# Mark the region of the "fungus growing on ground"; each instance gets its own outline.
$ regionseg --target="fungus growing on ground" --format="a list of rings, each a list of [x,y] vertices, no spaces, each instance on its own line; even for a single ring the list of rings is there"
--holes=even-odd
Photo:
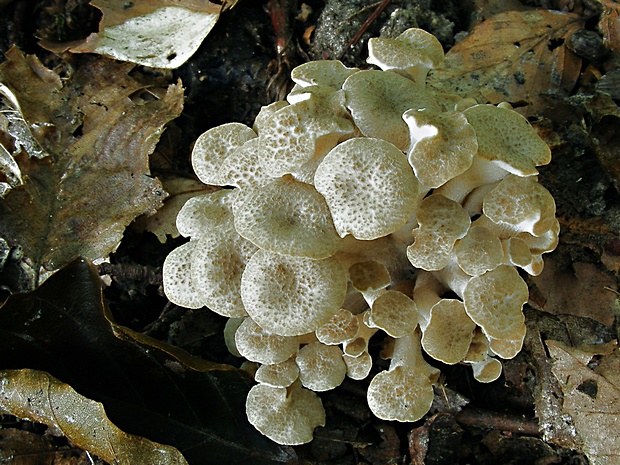
[[[424,86],[427,73],[444,61],[442,47],[432,35],[414,28],[393,39],[371,39],[369,61],[382,70],[359,70],[335,61],[309,62],[291,71],[296,84],[286,100],[262,108],[252,128],[234,122],[211,129],[197,140],[191,159],[201,181],[230,188],[190,199],[178,215],[177,228],[189,241],[171,252],[163,267],[164,292],[173,303],[190,308],[206,307],[231,319],[223,332],[231,354],[247,359],[256,382],[245,403],[248,420],[262,433],[282,445],[310,442],[315,427],[325,424],[325,412],[317,392],[336,388],[346,376],[358,381],[370,375],[376,357],[392,358],[389,369],[375,374],[367,393],[370,410],[383,420],[416,421],[429,412],[439,371],[425,360],[470,365],[476,380],[491,383],[502,374],[502,362],[520,352],[525,335],[523,307],[529,291],[517,268],[535,276],[543,270],[543,255],[557,246],[559,227],[551,194],[537,182],[537,166],[550,162],[550,151],[528,122],[507,104],[482,105],[472,99],[435,93]],[[384,341],[380,354],[374,341]]]

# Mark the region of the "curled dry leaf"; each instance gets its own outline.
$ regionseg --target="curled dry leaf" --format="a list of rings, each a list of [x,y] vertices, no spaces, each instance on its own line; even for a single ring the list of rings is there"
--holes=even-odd
[[[603,36],[603,42],[606,47],[617,53],[620,53],[620,4],[613,0],[597,0],[603,9],[599,21],[598,26]]]
[[[440,92],[453,93],[474,98],[479,102],[499,103],[504,101],[528,105],[520,111],[528,115],[535,114],[546,104],[540,95],[549,94],[567,96],[575,85],[580,73],[581,59],[566,48],[565,41],[575,31],[583,26],[583,18],[577,15],[544,10],[510,11],[498,14],[479,24],[468,37],[458,43],[447,53],[442,69],[431,71],[429,85]]]
[[[66,436],[69,440],[110,463],[126,464],[139,463],[147,463],[155,465],[182,465],[187,463],[181,453],[173,447],[152,442],[142,437],[129,434],[121,430],[108,419],[102,404],[89,399],[79,394],[67,384],[63,383],[49,374],[38,370],[24,369],[0,371],[0,409],[21,418],[25,418],[48,425],[53,430]]]

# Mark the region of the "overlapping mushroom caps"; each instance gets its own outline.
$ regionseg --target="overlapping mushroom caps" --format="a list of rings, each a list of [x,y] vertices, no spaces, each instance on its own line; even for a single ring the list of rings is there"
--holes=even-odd
[[[443,53],[440,43],[426,31],[411,29],[394,39],[371,39],[369,61],[381,70],[349,69],[337,61],[308,62],[292,71],[295,86],[285,101],[263,107],[252,128],[233,122],[209,130],[197,140],[192,155],[193,168],[203,182],[224,187],[221,191],[190,199],[177,217],[178,230],[190,241],[171,252],[163,267],[164,292],[173,303],[190,308],[206,307],[230,319],[224,333],[230,352],[251,362],[256,383],[248,395],[246,408],[249,421],[261,432],[280,444],[298,444],[311,441],[314,428],[326,422],[321,399],[313,392],[336,388],[347,376],[358,381],[369,376],[375,355],[371,340],[383,338],[387,343],[380,356],[392,359],[389,369],[373,376],[367,398],[373,413],[384,420],[415,421],[428,413],[439,371],[424,359],[424,354],[443,363],[471,365],[475,379],[489,383],[501,376],[501,358],[513,358],[522,347],[525,331],[523,308],[529,291],[517,268],[535,276],[542,271],[542,255],[557,247],[559,228],[552,196],[538,183],[536,166],[550,162],[550,151],[527,121],[507,104],[489,105],[453,96],[435,94],[424,86],[428,70],[442,65]]]

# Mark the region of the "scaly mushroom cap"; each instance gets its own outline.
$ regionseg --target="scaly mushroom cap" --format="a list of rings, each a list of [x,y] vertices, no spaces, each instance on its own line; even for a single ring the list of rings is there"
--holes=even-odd
[[[521,351],[526,333],[526,327],[524,323],[519,331],[515,331],[516,339],[495,339],[489,338],[489,350],[494,354],[504,359],[512,359]]]
[[[500,239],[488,229],[482,226],[473,225],[468,231],[467,235],[456,244],[454,250],[459,267],[470,276],[477,276],[493,269],[503,263],[504,259],[504,251]]]
[[[257,382],[274,387],[288,387],[299,378],[299,368],[292,357],[285,361],[277,364],[261,365],[257,370],[254,377]]]
[[[527,285],[513,267],[505,265],[500,266],[482,275],[473,277],[465,288],[463,298],[467,313],[475,323],[479,325],[487,336],[496,339],[516,339],[519,335],[524,322],[524,316],[522,310],[523,305],[528,301],[529,294]]]
[[[364,70],[350,76],[344,83],[343,87],[346,98],[346,105],[349,109],[356,125],[364,136],[378,138],[388,141],[403,151],[407,150],[409,146],[409,132],[406,124],[402,118],[404,112],[411,109],[415,110],[424,109],[434,112],[439,112],[439,106],[431,94],[408,79],[395,73],[385,72],[374,70]]]
[[[483,212],[492,221],[500,225],[507,225],[513,232],[527,232],[535,236],[539,236],[552,228],[555,222],[555,202],[550,193],[532,177],[524,179],[513,175],[508,175],[491,191],[484,197],[483,206]]]
[[[467,119],[476,132],[478,144],[478,151],[477,156],[483,159],[497,163],[502,169],[519,176],[529,176],[537,174],[536,166],[548,164],[551,159],[551,153],[549,148],[523,116],[511,109],[485,104],[479,104],[466,109],[464,113]]]
[[[370,240],[385,236],[395,231],[409,221],[417,208],[422,189],[404,155],[397,147],[383,140],[371,138],[354,138],[341,143],[328,153],[316,171],[314,185],[327,201],[336,229],[341,237],[351,233],[357,239]]]
[[[353,339],[359,333],[359,322],[356,316],[346,309],[340,309],[330,320],[315,331],[317,339],[324,344],[331,345],[337,345]]]
[[[415,242],[407,248],[407,256],[413,266],[429,271],[436,271],[442,269],[448,264],[455,242],[466,235],[471,222],[469,214],[456,202],[438,194],[434,194],[425,198],[421,203],[417,211],[418,229],[414,230]]]
[[[411,146],[408,153],[408,159],[418,179],[425,185],[431,188],[437,188],[454,177],[466,171],[471,165],[478,146],[475,131],[462,113],[452,111],[434,115],[427,110],[408,110],[403,115],[403,119],[409,127]]]
[[[369,353],[366,351],[356,357],[351,356],[343,353],[343,359],[347,367],[347,376],[352,379],[357,380],[365,379],[369,374],[372,368],[373,363],[372,358]]]
[[[207,131],[200,136],[195,143],[191,156],[193,169],[197,176],[203,183],[213,185],[225,185],[225,181],[219,178],[219,168],[224,165],[225,161],[232,152],[249,140],[257,137],[257,134],[250,128],[240,123],[233,123],[222,124]]]
[[[185,237],[199,238],[204,235],[208,234],[214,229],[229,230],[233,229],[233,221],[232,206],[235,201],[237,194],[236,190],[224,190],[224,189],[209,194],[192,197],[186,202],[179,212],[176,219],[176,225],[179,233]]]
[[[359,68],[349,68],[343,65],[343,63],[337,60],[321,60],[317,61],[311,61],[298,66],[291,71],[291,79],[297,84],[303,87],[318,85],[331,87],[335,89],[340,89],[347,77],[359,71]]]
[[[234,222],[236,230],[245,238],[263,249],[283,254],[319,259],[329,257],[337,251],[341,240],[334,226],[329,209],[324,198],[312,185],[297,181],[291,176],[285,176],[257,189],[249,190],[242,193],[240,201],[234,205]]]
[[[314,331],[327,322],[337,313],[345,299],[347,287],[347,279],[346,272],[334,256],[323,260],[316,260],[300,257],[286,256],[263,250],[259,250],[255,253],[246,266],[241,282],[241,294],[246,311],[259,325],[273,333],[286,336],[303,335]]]
[[[420,318],[416,305],[413,300],[403,293],[398,291],[388,290],[383,293],[373,302],[371,310],[366,313],[365,321],[368,326],[381,329],[394,338],[400,338],[414,331],[418,324]]]
[[[391,278],[387,269],[382,263],[372,260],[355,263],[349,267],[349,278],[353,287],[357,290],[361,292],[377,291],[386,287],[390,284]]]
[[[368,41],[369,57],[367,62],[378,66],[384,70],[398,70],[411,76],[416,83],[423,85],[429,70],[439,67],[443,63],[444,57],[443,47],[435,36],[421,29],[415,28],[409,28],[395,39],[383,38],[372,38]]]
[[[274,113],[283,108],[289,106],[289,103],[285,100],[281,100],[272,103],[266,106],[261,107],[259,112],[254,121],[253,129],[258,135],[268,126],[271,119],[273,117]]]
[[[164,262],[162,271],[163,277],[163,287],[166,297],[173,303],[182,307],[195,309],[205,306],[200,296],[200,289],[193,280],[191,271],[192,265],[192,259],[198,241],[190,241],[178,247],[168,254]]]
[[[302,388],[295,383],[288,388],[267,386],[263,384],[256,385],[249,391],[246,401],[246,413],[249,421],[257,430],[277,443],[287,445],[296,445],[310,442],[313,438],[313,432],[316,427],[325,425],[325,412],[320,399],[314,392]]]
[[[248,360],[264,364],[274,364],[283,362],[288,359],[298,351],[299,347],[299,339],[295,337],[282,336],[268,332],[257,324],[250,318],[246,318],[237,329],[235,333],[235,345],[240,354]]]
[[[333,345],[329,346],[318,342],[313,342],[302,347],[299,351],[296,357],[296,362],[299,368],[299,376],[303,386],[314,391],[324,391],[332,389],[340,385],[345,377],[347,370],[342,351],[339,347]]]
[[[259,163],[258,159],[259,147],[259,138],[257,137],[247,141],[240,147],[232,151],[220,168],[217,175],[223,184],[240,188],[259,187],[273,180],[267,173]]]

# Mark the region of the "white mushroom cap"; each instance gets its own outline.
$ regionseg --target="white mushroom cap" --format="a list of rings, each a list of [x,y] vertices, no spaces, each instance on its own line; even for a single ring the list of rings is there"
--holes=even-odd
[[[259,325],[276,334],[291,336],[307,334],[314,331],[327,322],[337,313],[345,299],[347,287],[347,279],[346,272],[334,256],[323,260],[314,260],[306,258],[282,255],[260,249],[253,256],[248,263],[243,274],[241,284],[241,294],[246,311]]]
[[[336,229],[341,237],[351,233],[356,239],[371,240],[390,234],[409,221],[415,211],[422,193],[422,187],[416,178],[403,153],[393,145],[381,139],[365,138],[354,138],[341,143],[328,153],[316,171],[314,182],[316,189],[326,198]]]
[[[463,238],[455,245],[454,250],[457,262],[463,271],[472,276],[477,276],[493,269],[503,263],[504,259],[504,251],[500,239],[488,229],[482,226],[474,225],[468,230],[467,235]]]
[[[366,351],[356,357],[351,356],[343,353],[343,359],[347,367],[347,376],[352,379],[357,380],[365,379],[369,374],[372,368],[372,358],[369,353]]]
[[[303,87],[318,85],[331,87],[339,90],[347,77],[359,71],[359,68],[349,68],[343,65],[343,63],[337,60],[319,60],[317,61],[311,61],[298,66],[291,71],[291,79],[297,84]]]
[[[279,444],[292,445],[303,444],[309,442],[313,439],[313,431],[318,426],[325,426],[325,412],[320,399],[314,392],[304,389],[299,384],[295,383],[287,388],[270,386],[259,384],[253,387],[248,394],[246,401],[246,412],[249,422],[260,432]]]
[[[262,328],[250,318],[246,318],[237,329],[235,333],[235,345],[240,354],[248,360],[264,364],[274,364],[283,362],[288,359],[298,351],[299,347],[299,339],[295,337],[282,336],[270,333]]]
[[[382,294],[373,302],[371,310],[365,313],[365,321],[368,326],[372,328],[380,328],[389,335],[395,338],[400,338],[414,331],[418,324],[420,317],[415,302],[402,292],[391,290],[387,290]]]
[[[500,361],[490,356],[489,351],[489,343],[482,331],[476,330],[469,349],[463,361],[472,366],[473,375],[478,382],[489,383],[498,379],[502,371],[502,365]]]
[[[299,369],[293,357],[291,357],[285,361],[277,364],[262,365],[259,367],[254,375],[255,380],[260,383],[275,387],[288,387],[299,378]]]
[[[487,336],[496,339],[516,339],[519,335],[524,322],[524,316],[522,310],[523,305],[528,301],[529,293],[527,285],[513,267],[505,265],[500,266],[482,275],[473,277],[465,287],[463,299],[467,313],[475,323],[479,325]]]
[[[347,370],[342,351],[339,347],[333,345],[329,346],[319,342],[315,342],[303,346],[299,351],[296,357],[296,362],[299,369],[299,377],[303,386],[314,391],[324,391],[332,389],[340,385],[345,377]]]
[[[462,113],[451,111],[435,115],[426,110],[408,110],[403,115],[403,119],[409,127],[411,145],[408,152],[408,159],[418,179],[425,185],[431,188],[436,188],[458,175],[466,171],[471,165],[478,146],[475,131]]]
[[[364,136],[378,138],[388,141],[403,151],[407,150],[410,144],[407,125],[402,118],[403,113],[410,109],[417,110],[425,109],[435,113],[440,111],[439,107],[432,94],[416,85],[410,80],[395,73],[372,70],[365,70],[351,75],[345,82],[343,86],[346,98],[346,105],[349,109],[356,125]]]
[[[334,254],[338,248],[341,240],[334,226],[329,209],[324,198],[312,185],[297,181],[291,176],[285,176],[259,188],[243,192],[234,209],[234,226],[241,235],[263,249],[283,254],[319,259],[328,257]]]
[[[504,359],[512,359],[521,351],[526,333],[526,327],[524,323],[519,331],[515,331],[516,339],[495,339],[489,338],[489,350],[494,354]]]
[[[467,212],[456,202],[438,194],[434,194],[425,198],[421,203],[417,212],[417,219],[420,225],[418,229],[414,230],[415,242],[407,248],[407,255],[410,261],[415,267],[424,269],[428,271],[439,270],[445,267],[449,262],[454,245],[457,240],[465,236],[469,228],[471,221]]]
[[[358,320],[359,330],[353,339],[344,342],[343,346],[343,350],[345,354],[353,357],[357,357],[368,351],[368,346],[370,338],[377,332],[378,328],[371,328],[367,325],[365,316],[367,312],[365,312],[356,316]]]
[[[272,103],[266,106],[261,107],[259,112],[255,119],[253,126],[253,130],[259,135],[268,125],[274,113],[283,108],[290,105],[286,100],[280,100]]]
[[[232,123],[222,124],[207,131],[200,136],[195,143],[191,156],[193,169],[196,174],[201,181],[206,184],[217,185],[224,185],[227,183],[219,177],[219,170],[233,151],[240,147],[249,140],[257,137],[257,134],[250,128],[240,123]]]
[[[260,147],[258,136],[247,141],[240,147],[232,151],[225,161],[220,167],[217,175],[223,184],[241,188],[258,187],[270,182],[272,179],[258,162],[258,155]]]
[[[443,63],[444,57],[443,47],[435,36],[421,29],[415,28],[409,28],[395,39],[381,38],[371,38],[368,43],[369,53],[368,63],[377,65],[384,70],[398,70],[411,76],[417,84],[424,84],[428,71],[438,67]]]
[[[232,206],[235,201],[237,194],[236,190],[223,189],[218,191],[204,195],[195,196],[191,198],[186,202],[177,215],[176,224],[178,230],[180,234],[186,237],[199,238],[204,235],[209,234],[212,229],[222,229],[231,230],[233,227],[233,221]]]
[[[358,333],[360,328],[358,318],[347,309],[341,308],[330,320],[315,331],[316,337],[321,343],[329,345],[337,345],[353,339]]]
[[[350,280],[353,287],[357,290],[361,292],[377,291],[386,288],[391,282],[391,278],[387,268],[383,264],[373,260],[357,262],[350,266],[348,270]]]
[[[192,258],[198,241],[190,241],[174,249],[166,258],[163,265],[163,287],[166,297],[173,303],[182,307],[195,309],[205,306],[200,295],[200,289],[192,278],[191,267],[192,269]]]

